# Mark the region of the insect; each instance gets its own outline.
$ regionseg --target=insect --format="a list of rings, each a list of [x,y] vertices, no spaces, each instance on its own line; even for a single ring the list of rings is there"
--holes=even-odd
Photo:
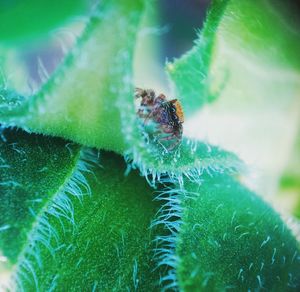
[[[182,137],[183,129],[182,125],[184,121],[184,116],[182,108],[180,102],[176,99],[168,100],[164,94],[159,94],[157,97],[155,93],[152,89],[146,89],[136,88],[135,92],[135,96],[137,99],[141,99],[139,107],[137,113],[139,117],[144,118],[144,126],[151,119],[157,126],[157,132],[158,136],[157,140],[160,142],[165,141],[170,141],[171,143],[167,149],[169,151],[174,149],[181,141]]]

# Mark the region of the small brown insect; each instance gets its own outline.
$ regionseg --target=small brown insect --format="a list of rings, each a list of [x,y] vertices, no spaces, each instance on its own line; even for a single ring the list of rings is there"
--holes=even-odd
[[[144,124],[146,124],[148,120],[152,120],[156,125],[157,123],[158,133],[162,135],[158,136],[158,141],[174,141],[166,150],[173,150],[180,142],[182,137],[183,129],[182,125],[184,121],[184,116],[182,108],[180,103],[177,99],[167,100],[166,96],[162,94],[156,96],[154,91],[150,89],[146,90],[138,88],[136,88],[135,95],[136,98],[141,98],[141,100],[138,111],[137,113],[139,117],[144,118]]]

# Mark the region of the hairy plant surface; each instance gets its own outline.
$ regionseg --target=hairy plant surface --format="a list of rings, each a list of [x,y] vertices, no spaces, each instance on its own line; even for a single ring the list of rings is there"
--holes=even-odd
[[[171,152],[153,138],[137,115],[134,102],[133,67],[137,34],[145,28],[138,25],[146,9],[151,9],[152,5],[141,0],[102,0],[91,12],[84,31],[62,63],[36,93],[24,97],[7,83],[4,71],[0,91],[0,117],[1,129],[0,152],[0,246],[2,263],[0,269],[11,271],[10,288],[22,291],[79,291],[155,291],[159,290],[202,291],[257,291],[265,289],[272,291],[298,291],[300,286],[300,263],[299,244],[291,230],[272,207],[256,193],[248,189],[242,182],[246,166],[235,154],[205,142],[183,137],[180,146]],[[290,12],[275,2],[263,1],[214,0],[203,29],[192,50],[165,67],[175,93],[182,102],[187,120],[194,111],[210,103],[222,101],[230,108],[235,100],[249,99],[254,105],[267,104],[273,96],[278,108],[296,104],[300,100],[295,98],[299,88],[299,30],[288,18]],[[50,13],[41,26],[41,30],[46,30],[72,15],[83,4],[77,0],[68,14],[67,5],[57,16]],[[16,32],[15,40],[41,32],[30,27]],[[26,12],[35,13],[34,0]],[[274,84],[278,74],[284,79]],[[238,66],[242,59],[247,66]],[[270,55],[268,47],[274,48]]]

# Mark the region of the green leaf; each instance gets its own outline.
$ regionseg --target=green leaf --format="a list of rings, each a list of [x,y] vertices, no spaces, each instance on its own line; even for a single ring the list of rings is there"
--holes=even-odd
[[[177,259],[176,264],[177,285],[184,291],[222,291],[230,288],[239,291],[267,289],[269,291],[297,291],[300,286],[300,255],[299,244],[281,219],[278,214],[255,194],[244,187],[232,177],[226,175],[202,176],[199,183],[186,183],[184,192],[181,192],[181,202],[179,206],[181,215],[179,231],[177,235],[175,255]],[[178,212],[178,208],[173,208]]]
[[[194,138],[203,139],[216,143],[221,147],[239,154],[241,159],[252,164],[252,168],[259,169],[262,175],[258,178],[259,182],[253,184],[257,192],[272,193],[276,190],[294,140],[298,127],[300,115],[300,70],[297,54],[300,50],[299,14],[293,13],[294,1],[232,1],[213,1],[206,23],[193,49],[181,58],[167,65],[167,71],[174,84],[176,95],[182,100],[186,115],[190,115],[197,110],[201,109],[189,125]],[[214,20],[216,25],[210,25]],[[202,60],[207,60],[204,66]],[[193,125],[200,125],[198,129]],[[205,47],[209,42],[211,46]]]
[[[245,1],[233,0],[231,1],[213,1],[211,9],[204,27],[193,49],[181,58],[167,65],[167,71],[175,87],[176,95],[182,99],[185,110],[189,113],[198,109],[206,103],[214,100],[219,96],[228,101],[226,105],[228,109],[232,104],[228,100],[234,101],[236,106],[238,101],[248,101],[248,105],[259,105],[259,101],[266,99],[277,102],[282,95],[289,100],[294,97],[297,87],[299,90],[299,74],[300,64],[298,55],[300,48],[299,36],[300,32],[298,23],[299,17],[292,11],[293,1],[284,4],[279,1]]]
[[[228,174],[240,169],[241,163],[235,155],[216,147],[183,138],[178,149],[169,152],[153,135],[136,115],[131,77],[132,56],[137,28],[143,7],[142,1],[101,1],[98,14],[91,19],[86,31],[69,57],[36,96],[23,98],[4,86],[1,93],[0,120],[6,126],[19,126],[27,130],[64,137],[83,144],[111,150],[125,155],[128,161],[133,161],[132,166],[138,166],[147,179],[154,184],[158,181],[167,183],[179,181],[180,189],[172,189],[166,193],[177,193],[176,197],[170,198],[159,219],[173,235],[161,238],[167,245],[160,250],[167,255],[161,263],[176,268],[176,274],[169,273],[163,279],[184,290],[224,289],[232,284],[238,289],[283,288],[299,285],[299,247],[296,241],[277,214],[254,194],[243,187]],[[151,199],[152,191],[135,172],[124,178],[125,167],[120,158],[110,153],[101,154],[102,169],[94,153],[87,158],[85,150],[81,150],[72,169],[61,184],[58,192],[49,194],[29,225],[18,227],[26,233],[26,240],[15,248],[13,255],[18,257],[15,278],[18,288],[26,290],[65,290],[71,287],[75,290],[89,289],[110,290],[158,290],[159,271],[151,272],[155,266],[152,256],[154,233],[149,227],[158,206]],[[261,16],[260,3],[240,5],[248,11],[233,6],[241,2],[216,1],[206,28],[207,36],[202,45],[206,54],[198,65],[204,66],[205,82],[194,93],[202,92],[205,99],[215,98],[213,94],[205,97],[207,86],[211,92],[227,82],[222,94],[228,90],[234,94],[236,80],[240,81],[236,63],[227,65],[221,57],[227,52],[221,38],[228,35],[221,30],[235,31],[225,16],[231,17],[232,11],[237,13],[235,25],[245,18],[246,23],[252,19],[254,12]],[[279,58],[276,52],[274,59],[278,60],[277,67],[294,71],[295,67]],[[272,78],[257,90],[263,95],[270,91]],[[247,80],[258,81],[251,69],[252,79],[248,76],[238,85],[246,89]],[[241,54],[247,54],[257,47],[246,46]],[[271,59],[266,58],[264,69],[269,73]],[[186,83],[189,88],[185,93],[190,99],[194,95],[188,94],[192,87]],[[239,52],[233,41],[229,48]],[[284,52],[284,47],[280,47],[278,53]],[[295,55],[286,54],[288,60]],[[297,91],[293,86],[291,96]],[[188,99],[183,98],[184,107]],[[189,66],[186,72],[193,72]],[[90,163],[96,163],[93,170]]]
[[[29,232],[34,224],[36,217],[51,198],[55,194],[59,191],[61,187],[72,174],[78,160],[80,147],[72,143],[70,143],[58,138],[51,138],[25,134],[24,132],[16,130],[7,130],[1,130],[0,149],[0,195],[1,199],[0,212],[0,248],[2,253],[7,259],[9,265],[16,263],[19,253],[23,248],[27,241]]]
[[[1,119],[4,125],[16,125],[31,131],[64,137],[82,144],[115,151],[126,156],[146,174],[151,173],[155,177],[167,172],[180,176],[183,172],[190,175],[214,168],[222,171],[236,168],[241,163],[235,156],[212,146],[184,139],[177,152],[169,152],[151,138],[149,144],[144,137],[148,135],[146,128],[142,126],[143,120],[137,118],[131,79],[131,72],[132,52],[134,44],[136,29],[141,12],[141,3],[137,2],[130,4],[118,1],[118,4],[103,1],[99,9],[100,15],[92,19],[73,53],[66,59],[65,63],[41,90],[39,94],[28,99],[22,99],[12,91],[4,89],[2,95],[4,99],[2,106]],[[218,155],[214,154],[219,151]]]
[[[0,1],[0,20],[1,18],[0,28],[1,42],[10,43],[27,40],[30,38],[44,35],[54,28],[55,28],[72,16],[82,15],[87,7],[87,2],[82,0],[65,1],[53,0],[40,1],[38,0],[29,0],[25,1],[19,0],[13,1]]]
[[[299,59],[296,54],[300,49],[300,26],[293,22],[300,18],[289,10],[293,1],[286,1],[281,9],[275,8],[279,1],[231,1],[227,6],[216,36],[214,55],[210,68],[211,92],[223,82],[225,75],[227,80],[219,98],[213,103],[206,107],[207,113],[205,120],[207,127],[203,131],[210,134],[212,139],[219,137],[220,145],[237,153],[246,153],[240,158],[255,162],[254,168],[261,170],[264,175],[261,185],[263,192],[267,189],[272,191],[276,189],[281,175],[297,131],[300,115],[300,100],[299,96],[300,84],[300,72]],[[230,135],[221,135],[230,129]],[[259,182],[255,187],[259,190]]]
[[[226,41],[228,46],[231,41],[230,45],[235,51],[239,50],[242,55],[246,54],[255,58],[263,59],[263,62],[272,66],[276,65],[286,69],[291,68],[299,71],[300,67],[299,53],[300,45],[299,36],[300,32],[299,27],[299,15],[297,15],[296,5],[290,0],[283,2],[277,0],[257,1],[242,1],[232,0],[229,3],[224,14],[219,30],[218,36],[222,36]]]
[[[152,231],[148,228],[156,212],[156,206],[152,201],[152,191],[135,172],[128,177],[124,177],[125,166],[121,159],[112,154],[100,154],[103,168],[98,166],[87,178],[87,182],[90,186],[92,194],[83,196],[67,196],[60,194],[55,198],[54,202],[38,220],[39,222],[31,234],[31,239],[21,258],[17,268],[17,281],[24,290],[30,290],[39,289],[43,290],[56,289],[61,290],[70,289],[74,290],[89,289],[105,290],[148,289],[152,290],[158,286],[159,274],[152,272],[156,265],[152,257]],[[47,220],[47,225],[43,222]]]
[[[290,208],[290,212],[299,219],[300,217],[300,167],[299,169],[300,161],[300,127],[299,129],[292,150],[288,159],[288,162],[280,179],[280,184],[279,195],[276,199],[281,199],[289,202]]]
[[[121,153],[124,148],[124,141],[120,119],[120,111],[127,110],[121,103],[117,108],[117,97],[121,96],[133,100],[132,89],[130,81],[131,77],[131,67],[135,36],[142,11],[142,1],[101,1],[96,13],[90,20],[85,31],[74,49],[64,62],[37,94],[26,98],[19,97],[17,104],[10,97],[18,95],[3,88],[0,109],[1,122],[5,125],[15,125],[31,131],[58,136],[71,139],[82,144],[116,151]]]
[[[213,58],[213,51],[215,43],[216,34],[219,24],[222,19],[228,0],[217,0],[213,2],[201,33],[198,33],[198,37],[193,48],[188,52],[184,54],[181,58],[176,60],[172,64],[171,62],[167,63],[166,70],[174,86],[175,91],[175,95],[179,98],[182,103],[186,113],[190,114],[209,101],[213,100],[215,97],[208,94],[209,82],[210,84],[209,76],[210,64]]]
[[[114,154],[101,152],[99,165],[99,153],[85,148],[79,151],[79,147],[58,139],[28,134],[13,130],[5,130],[3,134],[7,141],[1,144],[2,165],[1,176],[5,179],[1,187],[2,202],[0,243],[3,254],[7,255],[14,266],[15,273],[12,279],[18,289],[30,290],[69,289],[73,290],[92,289],[108,290],[121,289],[157,289],[159,280],[159,271],[153,258],[153,230],[149,228],[159,205],[152,198],[152,191],[144,180],[135,171],[124,177],[126,167],[122,158]]]
[[[132,141],[132,147],[126,155],[128,162],[132,162],[131,164],[133,168],[138,167],[143,175],[147,178],[150,184],[155,185],[156,181],[160,182],[161,177],[167,174],[169,176],[175,181],[182,182],[183,178],[195,179],[205,173],[227,173],[236,174],[244,171],[245,167],[244,165],[235,154],[224,150],[216,146],[194,140],[183,138],[180,147],[174,152],[169,152],[160,145],[148,143],[145,143],[140,136],[142,134],[138,133],[137,134]]]

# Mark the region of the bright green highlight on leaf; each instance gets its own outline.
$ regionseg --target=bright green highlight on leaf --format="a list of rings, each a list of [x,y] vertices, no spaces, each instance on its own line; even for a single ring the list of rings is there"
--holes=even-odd
[[[1,122],[10,125],[16,125],[37,132],[65,137],[89,146],[95,146],[116,151],[121,153],[124,148],[124,140],[122,133],[119,111],[127,111],[126,107],[121,104],[117,108],[117,98],[121,95],[132,100],[131,69],[132,54],[134,43],[135,35],[142,10],[142,1],[101,1],[95,16],[91,18],[85,32],[72,52],[66,59],[64,63],[50,79],[36,96],[24,98],[21,105],[10,106],[6,100],[2,101],[0,110]]]
[[[205,24],[193,49],[174,62],[167,64],[167,71],[174,84],[176,96],[182,99],[186,112],[192,112],[206,103],[214,100],[219,96],[224,96],[224,88],[235,92],[234,100],[246,98],[245,94],[248,90],[248,85],[251,90],[247,99],[253,103],[253,98],[257,98],[257,94],[273,98],[273,92],[278,96],[285,90],[292,91],[287,87],[295,87],[297,76],[293,76],[296,71],[299,79],[300,64],[299,60],[300,43],[299,39],[300,33],[299,25],[294,20],[293,11],[289,10],[293,6],[288,3],[279,3],[279,1],[251,1],[243,0],[221,1],[215,0]],[[272,84],[274,88],[271,92],[267,90],[261,90],[261,86],[270,86],[265,82],[266,78],[273,80]],[[245,69],[255,71],[251,79],[243,73]],[[280,91],[276,94],[278,90],[277,78],[281,86]],[[287,82],[293,83],[289,86],[282,87]]]
[[[221,291],[232,288],[236,291],[267,289],[269,291],[296,291],[300,286],[300,255],[299,244],[277,214],[269,206],[253,193],[248,190],[233,178],[226,175],[215,175],[211,176],[203,175],[199,183],[188,183],[185,188],[188,192],[182,199],[181,205],[182,213],[180,230],[177,239],[176,255],[178,259],[177,270],[178,286],[185,291]]]
[[[276,108],[280,102],[280,107],[287,110],[290,103],[294,101],[299,92],[300,86],[299,82],[300,70],[300,65],[298,55],[300,48],[300,41],[299,39],[300,31],[299,27],[292,28],[287,26],[285,21],[289,21],[271,5],[270,1],[232,1],[227,6],[216,36],[214,52],[214,57],[211,63],[211,67],[210,74],[212,81],[210,88],[212,92],[226,77],[227,81],[225,87],[222,93],[222,99],[226,99],[228,107],[231,106],[234,99],[235,104],[241,106],[247,100],[251,111],[252,109],[250,103],[256,108],[264,102],[268,104],[270,108]]]
[[[72,16],[76,16],[80,15],[87,10],[87,2],[83,0],[62,1],[56,0],[46,0],[41,1],[37,0],[28,0],[24,1],[20,0],[5,0],[0,2],[0,43],[10,43],[18,41],[23,41],[33,37],[44,35],[64,22]]]
[[[279,182],[275,180],[280,176],[286,161],[288,151],[290,151],[299,120],[300,114],[300,79],[299,60],[293,52],[296,48],[300,48],[300,38],[295,37],[295,33],[299,32],[300,26],[289,29],[285,26],[287,19],[282,12],[275,13],[271,1],[231,1],[227,7],[216,35],[214,54],[210,68],[210,92],[215,91],[226,78],[226,81],[220,96],[216,101],[205,108],[207,125],[206,132],[216,138],[220,136],[219,143],[224,147],[240,153],[247,153],[245,159],[256,162],[258,168],[274,177],[274,189]],[[254,30],[260,23],[264,24],[260,29]],[[229,128],[231,135],[224,134]],[[281,30],[277,27],[281,23]],[[222,122],[219,117],[224,117]],[[274,33],[270,32],[274,27]],[[286,9],[290,6],[286,4]]]
[[[228,41],[236,51],[240,51],[240,53],[255,57],[261,57],[263,61],[271,66],[276,65],[285,68],[293,68],[298,71],[300,70],[300,61],[299,57],[300,43],[299,39],[300,35],[299,19],[296,14],[297,12],[293,10],[293,0],[282,1],[274,0],[261,1],[257,0],[251,1],[244,0],[240,1],[236,0],[231,0],[226,9],[220,25],[218,34]]]

